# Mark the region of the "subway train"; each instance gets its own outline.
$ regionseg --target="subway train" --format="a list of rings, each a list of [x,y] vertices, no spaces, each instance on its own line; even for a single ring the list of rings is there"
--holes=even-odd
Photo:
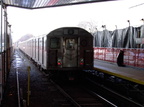
[[[87,31],[81,28],[77,27],[61,27],[63,28],[59,28],[52,31],[48,34],[37,37],[32,38],[28,40],[21,42],[19,42],[18,46],[21,51],[23,52],[35,62],[36,62],[37,65],[46,72],[51,73],[59,72],[60,73],[64,72],[70,74],[75,74],[80,71],[87,70],[92,70],[93,68],[94,53],[93,52],[93,36]]]

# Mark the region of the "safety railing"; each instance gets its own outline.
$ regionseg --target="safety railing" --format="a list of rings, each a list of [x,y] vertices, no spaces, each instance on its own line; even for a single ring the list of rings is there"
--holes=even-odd
[[[124,51],[124,64],[127,65],[139,67],[144,68],[144,49],[133,49],[117,48],[112,48],[98,47],[94,47],[94,59],[97,59],[107,61],[116,63],[117,61],[117,57],[121,49],[122,50]]]

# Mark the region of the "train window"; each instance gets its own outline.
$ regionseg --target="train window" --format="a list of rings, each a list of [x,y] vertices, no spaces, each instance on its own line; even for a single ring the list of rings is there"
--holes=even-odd
[[[74,49],[75,43],[75,39],[66,39],[66,49],[70,49],[68,50]]]
[[[50,48],[56,49],[54,48],[60,48],[60,43],[59,38],[51,38],[50,41]]]

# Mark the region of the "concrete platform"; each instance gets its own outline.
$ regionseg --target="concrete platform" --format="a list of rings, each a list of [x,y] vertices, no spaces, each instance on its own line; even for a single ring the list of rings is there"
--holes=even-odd
[[[144,69],[142,68],[131,67],[131,66],[120,67],[115,63],[108,62],[106,61],[98,60],[94,60],[94,69],[97,70],[98,70],[105,73],[121,78],[127,80],[143,85],[144,85]]]

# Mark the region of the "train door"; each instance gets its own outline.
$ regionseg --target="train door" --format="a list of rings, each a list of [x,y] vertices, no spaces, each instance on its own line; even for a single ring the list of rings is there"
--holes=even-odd
[[[42,64],[44,64],[44,37],[42,37]]]
[[[36,38],[36,62],[38,62],[38,58],[39,54],[38,49],[39,47],[38,42],[38,38]]]
[[[38,52],[37,50],[38,56],[38,63],[40,60],[40,38],[38,38]]]
[[[43,52],[42,48],[43,46],[42,41],[42,37],[40,37],[39,40],[39,63],[42,64],[42,60]]]
[[[34,39],[34,61],[36,58],[36,39]]]
[[[78,65],[77,61],[79,60],[77,59],[78,53],[78,40],[75,36],[75,38],[64,38],[63,41],[63,49],[64,53],[63,60],[63,67],[77,67]]]
[[[43,62],[45,69],[47,66],[47,37],[44,37],[43,44],[44,48],[43,46],[44,53],[43,56]]]
[[[51,41],[50,42],[48,41],[49,44],[48,49],[48,53],[47,51],[48,57],[48,65],[49,67],[53,67],[57,66],[57,57],[58,49],[60,49],[60,38],[55,37],[53,38],[47,39]]]
[[[34,39],[32,39],[31,49],[32,55],[32,60],[34,57]]]

